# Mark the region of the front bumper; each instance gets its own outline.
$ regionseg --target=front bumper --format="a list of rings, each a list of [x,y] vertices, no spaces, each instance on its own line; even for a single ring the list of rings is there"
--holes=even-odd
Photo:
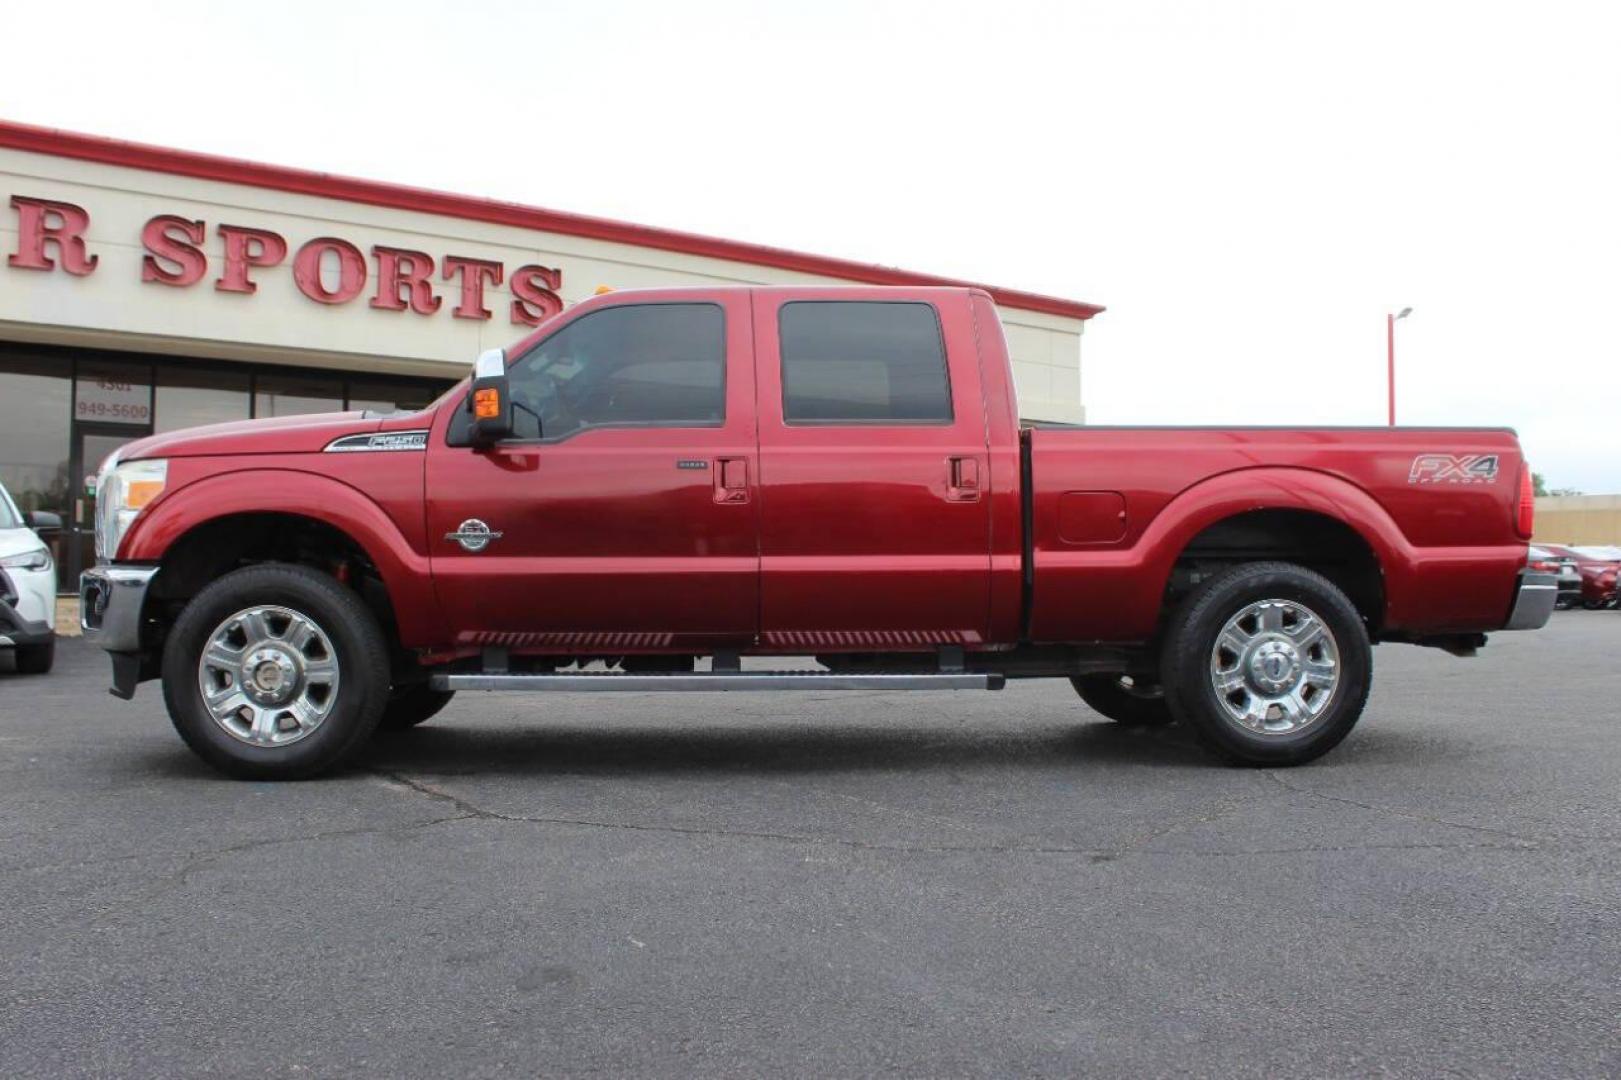
[[[1552,573],[1537,571],[1524,571],[1520,576],[1516,599],[1504,630],[1528,630],[1541,628],[1548,622],[1559,594],[1558,576]]]
[[[158,571],[158,567],[118,566],[100,565],[81,574],[79,591],[81,630],[86,641],[112,653],[137,653],[141,647],[140,634],[145,600],[150,583]]]

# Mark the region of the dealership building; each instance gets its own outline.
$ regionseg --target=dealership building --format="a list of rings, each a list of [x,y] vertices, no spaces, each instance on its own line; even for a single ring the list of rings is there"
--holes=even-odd
[[[547,317],[605,285],[615,288],[728,284],[963,284],[895,269],[531,207],[0,122],[0,480],[24,509],[56,511],[70,527],[55,541],[64,588],[91,557],[93,509],[84,479],[117,446],[146,434],[223,421],[327,411],[423,406],[466,374],[479,351],[508,344]],[[1081,422],[1080,338],[1095,305],[986,286],[998,303],[1008,337],[1023,419]]]

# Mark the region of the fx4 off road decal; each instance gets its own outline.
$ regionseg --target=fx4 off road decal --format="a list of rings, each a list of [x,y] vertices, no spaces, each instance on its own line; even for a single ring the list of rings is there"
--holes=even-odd
[[[1415,456],[1410,469],[1408,483],[1418,485],[1448,484],[1454,485],[1494,484],[1499,470],[1499,456],[1495,454],[1476,454],[1454,455],[1439,453],[1428,453]]]

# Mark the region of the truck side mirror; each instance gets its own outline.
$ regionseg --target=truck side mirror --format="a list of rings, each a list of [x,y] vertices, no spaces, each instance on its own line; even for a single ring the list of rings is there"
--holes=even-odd
[[[62,519],[57,513],[43,511],[33,511],[24,514],[25,524],[38,533],[56,533],[62,530]]]
[[[472,420],[469,433],[474,446],[487,446],[511,436],[513,432],[512,407],[504,350],[495,349],[482,352],[476,362],[471,388],[466,401]]]

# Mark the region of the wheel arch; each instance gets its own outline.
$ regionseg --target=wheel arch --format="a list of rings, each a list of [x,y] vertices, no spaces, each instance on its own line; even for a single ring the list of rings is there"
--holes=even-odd
[[[1345,593],[1375,635],[1384,622],[1385,584],[1379,555],[1365,536],[1342,518],[1316,511],[1291,507],[1273,507],[1235,512],[1208,525],[1191,537],[1179,552],[1167,581],[1167,609],[1213,572],[1242,562],[1279,561],[1303,566],[1322,575]]]
[[[1363,489],[1334,475],[1310,469],[1266,467],[1219,474],[1185,490],[1163,509],[1154,524],[1166,526],[1156,545],[1156,578],[1165,610],[1201,578],[1200,564],[1223,566],[1252,561],[1285,561],[1300,564],[1323,575],[1345,592],[1374,633],[1387,622],[1388,576],[1392,569],[1405,570],[1410,562],[1410,546],[1389,513]]]

